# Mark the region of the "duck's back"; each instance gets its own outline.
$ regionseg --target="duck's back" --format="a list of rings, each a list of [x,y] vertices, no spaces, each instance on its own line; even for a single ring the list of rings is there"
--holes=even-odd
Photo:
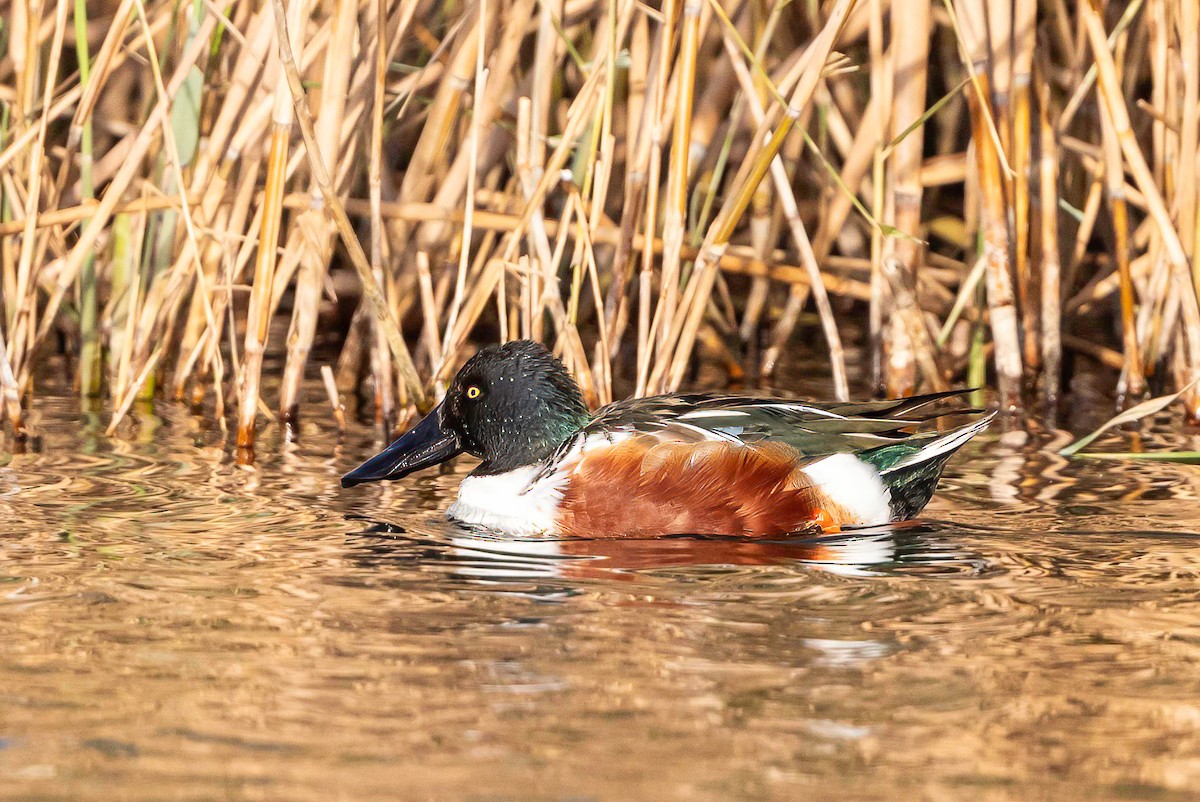
[[[882,524],[911,517],[928,503],[948,456],[988,424],[988,417],[946,432],[920,431],[945,415],[965,413],[963,409],[936,409],[937,402],[956,394],[940,394],[889,401],[821,405],[764,398],[701,394],[653,397],[612,404],[566,442],[551,460],[544,478],[562,487],[557,529],[564,535],[590,537],[648,537],[675,534],[775,536],[796,532]]]

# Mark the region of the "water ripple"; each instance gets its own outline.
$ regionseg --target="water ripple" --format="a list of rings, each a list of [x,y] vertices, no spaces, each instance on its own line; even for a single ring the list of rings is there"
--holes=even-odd
[[[773,542],[712,538],[568,541],[495,539],[454,527],[441,514],[466,467],[343,494],[337,476],[380,444],[376,433],[359,427],[340,440],[323,419],[305,420],[295,444],[266,429],[256,467],[237,466],[223,433],[169,403],[141,416],[112,441],[65,396],[41,406],[42,451],[13,455],[0,469],[0,797],[73,799],[478,797],[481,786],[517,798],[796,798],[837,794],[855,798],[940,797],[1043,798],[1057,787],[1066,798],[1185,796],[1200,783],[1200,679],[1200,471],[1190,466],[1072,462],[1053,454],[1070,436],[1055,432],[981,439],[952,462],[943,487],[921,523]],[[1145,435],[1149,444],[1195,448],[1194,437],[1157,422]]]

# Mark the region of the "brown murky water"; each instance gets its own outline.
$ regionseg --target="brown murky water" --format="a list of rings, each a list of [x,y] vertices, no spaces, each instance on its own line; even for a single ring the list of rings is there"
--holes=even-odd
[[[1200,789],[1200,471],[1193,467],[1065,461],[1050,454],[1070,438],[1063,433],[980,439],[956,458],[923,524],[890,530],[788,543],[686,540],[621,543],[527,543],[487,540],[456,529],[440,518],[462,472],[343,492],[338,475],[379,445],[365,426],[338,442],[329,421],[308,420],[296,445],[281,445],[268,434],[256,469],[236,467],[212,426],[168,403],[112,441],[68,399],[41,401],[44,451],[11,457],[0,476],[0,798],[87,800],[644,799],[1186,799]],[[1164,433],[1160,444],[1195,448],[1189,437]]]

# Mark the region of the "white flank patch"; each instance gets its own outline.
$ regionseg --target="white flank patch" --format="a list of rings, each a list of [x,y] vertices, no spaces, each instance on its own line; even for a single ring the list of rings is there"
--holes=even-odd
[[[860,526],[882,525],[891,521],[890,492],[875,469],[852,454],[837,453],[805,466],[801,469],[815,485],[819,487],[832,502],[842,507],[851,517],[845,524]]]
[[[562,497],[566,476],[557,471],[535,481],[543,466],[536,465],[519,468],[500,474],[484,476],[468,476],[462,480],[457,499],[447,510],[447,517],[464,523],[482,526],[498,532],[521,535],[552,533],[556,530],[556,514]]]

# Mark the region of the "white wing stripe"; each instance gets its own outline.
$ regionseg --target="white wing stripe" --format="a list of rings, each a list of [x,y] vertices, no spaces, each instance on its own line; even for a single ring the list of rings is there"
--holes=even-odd
[[[696,420],[714,417],[720,417],[725,418],[734,416],[749,417],[749,413],[736,409],[717,409],[705,410],[701,409],[681,414],[678,419],[683,420],[687,419]]]
[[[758,403],[755,408],[764,409],[777,409],[796,412],[808,413],[830,418],[842,420],[850,420],[848,416],[842,415],[831,411],[808,405],[791,403]]]

